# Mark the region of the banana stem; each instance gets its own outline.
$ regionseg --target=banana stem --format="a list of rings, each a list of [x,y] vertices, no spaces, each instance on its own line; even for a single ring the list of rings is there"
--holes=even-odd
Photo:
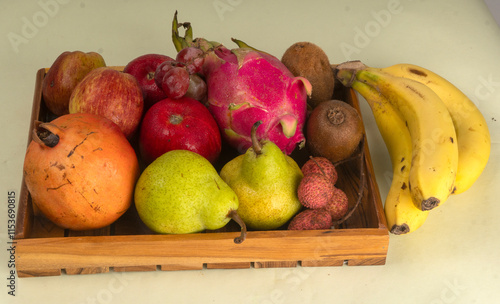
[[[342,83],[345,87],[351,87],[353,82],[355,81],[357,72],[366,68],[366,66],[361,61],[357,60],[355,61],[348,61],[340,64],[335,67],[334,75],[336,79]]]
[[[239,244],[241,244],[246,238],[247,230],[246,225],[239,215],[238,215],[237,211],[232,209],[233,210],[230,210],[227,216],[228,217],[230,218],[240,225],[241,229],[241,233],[239,237],[237,237],[234,239],[234,243]]]

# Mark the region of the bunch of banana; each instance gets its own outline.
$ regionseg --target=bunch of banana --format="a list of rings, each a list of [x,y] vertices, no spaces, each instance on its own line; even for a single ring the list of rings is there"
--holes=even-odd
[[[414,65],[400,64],[381,69],[368,67],[358,61],[339,64],[336,69],[336,78],[346,86],[351,87],[367,100],[374,115],[375,120],[389,152],[393,168],[393,179],[384,206],[389,228],[393,234],[402,234],[416,231],[425,221],[429,211],[446,201],[451,194],[458,194],[468,189],[477,179],[483,170],[488,160],[490,152],[490,136],[485,119],[472,101],[448,81],[433,72]]]

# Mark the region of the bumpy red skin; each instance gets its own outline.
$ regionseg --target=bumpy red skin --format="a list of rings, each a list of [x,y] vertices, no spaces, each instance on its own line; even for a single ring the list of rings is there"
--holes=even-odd
[[[134,59],[125,66],[123,72],[133,75],[138,82],[143,94],[144,104],[145,110],[149,109],[153,104],[167,97],[161,88],[159,88],[155,81],[154,75],[157,67],[165,61],[172,61],[173,59],[168,56],[160,54],[145,54]]]
[[[329,179],[325,176],[321,174],[315,173],[309,173],[311,174],[304,175],[298,187],[297,192],[298,198],[302,205],[308,208],[313,209],[318,209],[326,207],[329,201],[333,199],[334,186]]]
[[[144,104],[142,92],[137,81],[132,75],[118,71],[108,67],[102,67],[93,70],[76,86],[70,98],[69,109],[69,113],[88,113],[100,115],[105,117],[117,124],[128,139],[132,138],[139,126],[143,113]]]
[[[91,114],[68,114],[58,117],[50,123],[58,127],[50,127],[50,131],[60,137],[58,143],[52,148],[34,141],[29,144],[25,157],[23,173],[27,187],[34,202],[45,216],[58,226],[74,230],[85,230],[101,228],[109,225],[118,219],[129,207],[132,201],[136,182],[139,175],[139,166],[137,157],[134,150],[117,125],[103,117]]]
[[[331,228],[332,223],[332,219],[330,213],[324,209],[306,209],[295,216],[290,223],[287,230],[310,230],[327,229]]]
[[[309,159],[302,167],[301,169],[304,175],[307,175],[311,173],[318,173],[326,175],[331,181],[334,185],[338,179],[338,175],[335,166],[327,158],[321,157],[314,157],[313,159]]]
[[[257,129],[257,138],[274,142],[285,154],[290,154],[298,144],[304,142],[303,127],[306,119],[307,95],[310,89],[310,83],[304,78],[295,76],[276,58],[270,55],[246,49],[239,49],[231,50],[221,47],[210,53],[205,58],[203,72],[207,83],[209,108],[218,124],[224,139],[233,147],[242,153],[252,146],[251,135],[251,129],[254,123],[260,120],[264,123]],[[296,119],[297,126],[293,135],[285,136],[280,121]]]
[[[208,160],[213,163],[217,160],[221,150],[221,138],[219,129],[214,119],[205,106],[198,101],[188,97],[173,100],[168,98],[158,102],[148,110],[143,119],[140,130],[139,139],[139,144],[140,154],[147,165],[163,154],[171,150],[189,150],[203,156]]]
[[[348,199],[345,193],[345,192],[338,188],[335,188],[333,193],[333,197],[328,203],[325,208],[331,215],[333,221],[340,220],[348,211]]]

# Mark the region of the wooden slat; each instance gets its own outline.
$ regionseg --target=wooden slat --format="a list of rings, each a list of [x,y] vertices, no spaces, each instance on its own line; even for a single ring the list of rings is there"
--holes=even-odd
[[[297,267],[298,263],[298,261],[265,261],[261,262],[255,262],[254,264],[254,268],[290,268]]]
[[[71,275],[86,274],[90,274],[105,273],[109,272],[109,266],[105,265],[90,267],[66,267],[65,270],[66,274]],[[98,229],[82,231],[78,231],[68,230],[66,238],[81,237],[96,236],[110,236],[110,226],[106,226],[106,227]]]
[[[109,272],[109,267],[103,267],[93,267],[73,268],[66,268],[65,271],[67,275],[72,275],[91,274],[105,273]]]
[[[65,233],[64,229],[59,227],[42,215],[34,216],[33,219],[32,230],[29,237],[34,238],[46,238],[59,237],[63,237]]]
[[[329,230],[301,231],[266,231],[262,232],[250,231],[245,241],[241,244],[234,244],[233,240],[237,233],[207,233],[184,235],[162,235],[75,237],[28,239],[18,240],[17,265],[19,270],[28,269],[33,270],[102,267],[112,266],[116,267],[154,265],[187,265],[211,263],[271,262],[332,259],[362,260],[371,259],[382,259],[386,256],[389,236],[385,231],[378,229],[346,229],[337,231]]]
[[[357,259],[351,259],[347,261],[347,265],[350,266],[357,266],[376,265],[385,265],[386,258],[384,257],[373,257],[375,258]]]
[[[185,263],[169,264],[160,265],[160,270],[165,271],[169,271],[188,270],[202,270],[204,267],[203,263],[197,262],[188,263],[190,262],[183,262]]]
[[[61,269],[36,269],[32,270],[28,269],[17,269],[17,276],[20,278],[34,277],[55,276],[60,276],[62,273]]]
[[[31,209],[32,207],[31,199],[29,197],[29,192],[25,184],[25,180],[23,175],[17,214],[16,229],[15,235],[16,239],[28,237],[31,231],[32,227],[33,214]],[[34,95],[31,113],[30,124],[27,142],[27,147],[31,141],[32,137],[31,129],[33,130],[35,121],[39,119],[41,109],[42,89],[41,89],[43,80],[45,73],[44,69],[39,69],[36,74]]]
[[[252,264],[251,262],[235,262],[231,263],[209,263],[206,265],[207,269],[244,269],[251,268]]]
[[[143,266],[135,266],[117,267],[113,267],[113,270],[117,272],[142,272],[155,271],[157,270],[157,266],[155,265],[145,265]]]
[[[339,266],[343,266],[344,264],[344,260],[340,259],[326,259],[321,261],[315,260],[307,260],[301,261],[301,266],[304,267],[324,267]]]

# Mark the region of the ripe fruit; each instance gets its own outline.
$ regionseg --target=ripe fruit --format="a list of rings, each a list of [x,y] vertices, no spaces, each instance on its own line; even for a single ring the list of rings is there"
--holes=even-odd
[[[77,84],[93,69],[106,66],[104,59],[100,54],[93,52],[84,53],[78,50],[73,52],[64,52],[58,56],[43,79],[42,86],[42,95],[45,104],[52,113],[59,116],[69,113],[69,100],[72,92]]]
[[[223,227],[233,218],[242,226],[241,235],[234,239],[235,243],[240,243],[245,239],[246,227],[237,214],[239,203],[238,198],[235,193],[220,177],[215,169],[205,158],[194,152],[183,150],[174,150],[163,154],[145,169],[138,180],[134,196],[137,211],[142,221],[152,230],[159,233],[179,234],[200,232],[206,229],[214,230]]]
[[[338,176],[335,166],[327,159],[323,157],[311,157],[302,167],[301,169],[304,175],[307,175],[313,173],[318,173],[324,175],[330,179],[332,184],[334,184],[337,182]]]
[[[348,211],[348,200],[347,196],[344,191],[338,188],[334,187],[332,199],[328,202],[325,208],[330,214],[332,216],[332,220],[337,221],[335,220],[340,220]]]
[[[61,227],[74,230],[96,229],[109,225],[119,218],[129,207],[132,200],[135,183],[139,175],[139,166],[135,152],[117,125],[105,118],[97,115],[80,113],[63,115],[48,123],[39,123],[33,131],[33,138],[28,147],[25,158],[23,171],[26,184],[34,203],[46,217]]]
[[[143,94],[144,104],[145,109],[149,109],[153,104],[167,97],[161,88],[155,83],[155,73],[158,66],[165,61],[172,61],[173,59],[168,56],[160,54],[146,54],[138,57],[129,62],[124,68],[123,72],[133,75],[138,82]]]
[[[355,108],[345,102],[338,100],[329,100],[321,103],[311,112],[306,125],[306,145],[313,156],[322,156],[328,159],[333,163],[343,160],[352,155],[359,145],[364,133],[361,117]]]
[[[312,94],[308,100],[308,104],[313,108],[317,106],[320,103],[331,99],[334,91],[335,80],[333,70],[326,54],[320,47],[310,42],[297,42],[290,46],[283,55],[281,60],[286,67],[291,71],[294,76],[301,76],[306,78],[312,85]]]
[[[200,48],[194,47],[186,47],[178,52],[176,57],[176,61],[184,63],[186,67],[190,74],[200,73],[202,71],[202,67],[204,62],[204,52]]]
[[[245,222],[248,227],[257,230],[266,230],[279,228],[288,222],[302,207],[297,197],[297,188],[303,176],[300,168],[294,160],[282,152],[277,145],[270,141],[266,140],[259,141],[256,136],[257,128],[263,123],[259,121],[252,126],[251,132],[253,145],[245,153],[234,158],[223,166],[220,172],[221,177],[235,192],[240,202],[238,213]]]
[[[319,209],[325,207],[330,200],[332,200],[334,189],[334,185],[329,178],[319,173],[310,173],[306,175],[305,174],[299,185],[297,191],[298,198],[302,205],[308,208],[313,209]]]
[[[209,52],[205,57],[204,72],[207,81],[209,109],[214,116],[224,137],[230,146],[242,152],[252,146],[251,133],[252,125],[257,121],[264,121],[263,125],[258,133],[258,138],[272,141],[283,151],[288,155],[299,145],[304,143],[303,127],[305,122],[307,109],[306,100],[307,96],[310,92],[310,83],[303,77],[294,77],[278,59],[272,56],[249,49],[238,49],[230,50],[220,45],[213,52]]]
[[[297,214],[292,220],[289,224],[288,230],[307,230],[328,229],[332,226],[332,218],[329,212],[324,209],[306,209]]]
[[[164,74],[161,84],[162,89],[169,98],[173,99],[177,99],[183,97],[187,93],[190,83],[190,79],[188,70],[184,67],[173,67]]]
[[[162,86],[163,79],[166,73],[173,68],[177,66],[183,66],[178,62],[174,60],[167,60],[158,65],[155,71],[154,78],[154,80],[157,86],[163,91]]]
[[[126,137],[130,139],[138,128],[142,116],[144,103],[142,92],[134,76],[106,67],[101,67],[93,70],[76,86],[70,98],[69,109],[69,113],[90,113],[100,115],[109,119],[118,125]]]
[[[214,119],[204,105],[193,99],[187,97],[183,97],[179,99],[172,99],[168,98],[158,102],[150,108],[144,117],[140,128],[139,141],[140,154],[145,162],[149,163],[168,151],[180,149],[189,150],[197,153],[203,156],[213,163],[217,160],[221,150],[221,138],[219,129]]]
[[[189,78],[189,86],[185,96],[189,97],[204,103],[206,101],[207,93],[207,85],[205,81],[197,74],[191,74]]]

